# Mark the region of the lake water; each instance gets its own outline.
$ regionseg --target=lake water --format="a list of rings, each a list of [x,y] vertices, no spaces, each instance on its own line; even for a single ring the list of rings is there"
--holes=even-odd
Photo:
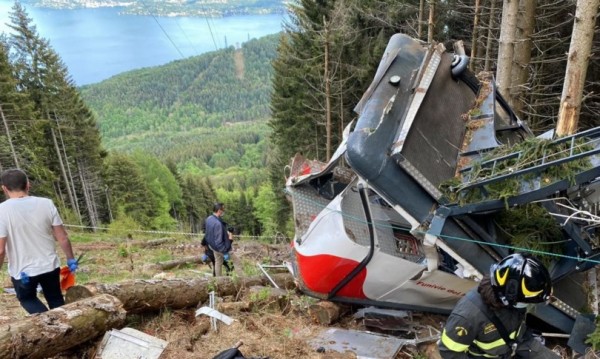
[[[63,10],[36,8],[24,5],[40,36],[49,40],[52,47],[60,55],[77,85],[89,84],[101,81],[121,72],[139,68],[160,65],[175,60],[242,43],[252,39],[279,32],[282,28],[283,15],[248,15],[219,18],[185,17],[160,17],[129,15],[119,15],[120,8],[107,8]],[[13,5],[13,0],[0,0],[0,32],[8,31],[9,13]]]

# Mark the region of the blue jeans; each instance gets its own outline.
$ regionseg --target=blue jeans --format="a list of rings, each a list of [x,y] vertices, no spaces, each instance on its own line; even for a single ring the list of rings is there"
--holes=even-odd
[[[44,296],[50,309],[59,307],[65,304],[60,285],[60,268],[57,268],[53,271],[36,276],[29,277],[28,283],[22,283],[22,281],[11,278],[17,297],[22,307],[30,314],[39,313],[48,311],[48,308],[40,300],[37,295],[37,287],[39,283],[42,288]]]

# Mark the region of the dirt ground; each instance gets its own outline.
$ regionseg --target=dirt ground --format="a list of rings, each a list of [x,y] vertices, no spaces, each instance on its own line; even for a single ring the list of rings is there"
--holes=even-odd
[[[252,304],[250,309],[225,313],[236,320],[229,326],[219,323],[217,331],[211,331],[208,317],[195,317],[195,308],[176,310],[165,309],[159,313],[149,313],[141,315],[128,315],[126,326],[170,342],[160,359],[210,358],[242,341],[241,351],[246,358],[265,359],[311,358],[320,359],[334,359],[357,358],[352,352],[340,353],[311,346],[310,341],[325,330],[332,327],[348,329],[365,330],[364,322],[353,317],[356,308],[348,308],[347,314],[330,326],[319,325],[309,314],[309,306],[319,302],[297,291],[289,291],[282,302],[267,297],[259,298],[249,293],[241,293],[235,297],[218,298],[223,302],[244,302]],[[163,272],[153,264],[170,260],[200,255],[202,251],[195,241],[177,241],[150,248],[140,248],[135,241],[124,244],[120,241],[108,242],[74,243],[75,253],[86,253],[77,275],[78,284],[108,281],[112,283],[130,279],[136,279],[211,276],[211,269],[205,264],[195,264]],[[254,241],[238,241],[234,249],[235,276],[249,276],[262,274],[256,263],[279,266],[290,258],[289,245],[269,245]],[[14,295],[5,289],[0,296],[0,327],[26,317],[26,313],[20,306]],[[435,358],[433,341],[418,346],[405,345],[394,358]],[[101,337],[54,358],[58,359],[93,358]],[[445,318],[441,316],[419,314],[419,322],[437,330],[441,329]],[[4,288],[11,286],[8,276],[4,273],[1,282]],[[413,339],[414,333],[400,333]]]

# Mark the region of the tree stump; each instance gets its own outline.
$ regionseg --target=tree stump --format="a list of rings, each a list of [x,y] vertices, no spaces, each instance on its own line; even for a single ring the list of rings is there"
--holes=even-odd
[[[34,315],[12,324],[0,327],[0,358],[48,358],[75,346],[86,342],[103,334],[108,330],[122,326],[125,321],[126,313],[120,301],[116,297],[106,294],[94,297],[73,303],[39,314]]]

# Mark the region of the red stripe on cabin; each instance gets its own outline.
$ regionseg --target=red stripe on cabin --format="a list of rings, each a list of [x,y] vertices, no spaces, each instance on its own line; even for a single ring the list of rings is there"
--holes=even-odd
[[[325,254],[310,256],[304,256],[295,251],[300,275],[304,283],[309,290],[318,293],[326,294],[330,293],[339,282],[343,279],[355,268],[359,265],[358,261]],[[352,280],[337,293],[338,296],[353,298],[365,299],[366,297],[363,291],[363,286],[367,272],[364,267]]]

